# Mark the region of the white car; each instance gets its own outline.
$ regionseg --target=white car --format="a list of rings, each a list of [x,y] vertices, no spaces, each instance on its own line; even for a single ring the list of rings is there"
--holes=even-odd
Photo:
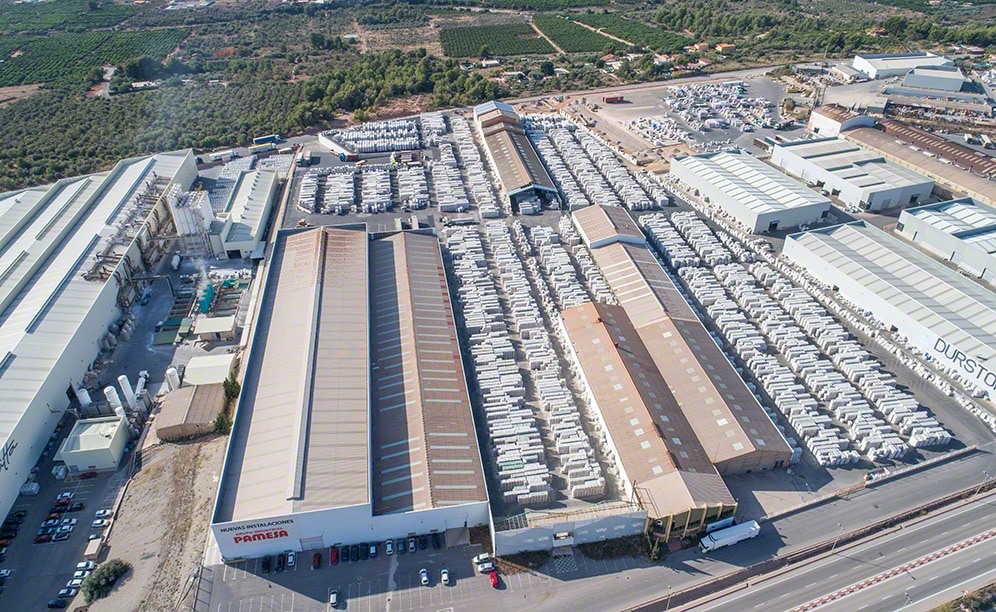
[[[491,561],[490,553],[485,552],[475,556],[472,560],[475,564],[479,564]]]
[[[337,590],[330,591],[329,600],[329,604],[332,608],[336,608],[339,603],[339,595]]]
[[[74,580],[75,579],[83,579],[90,575],[91,573],[90,571],[86,570],[77,570],[73,575]]]
[[[62,520],[62,525],[70,525],[74,526],[78,523],[78,519],[74,518],[66,518]]]
[[[97,519],[92,522],[92,528],[103,528],[109,525],[111,523],[106,519]]]
[[[6,578],[10,576],[11,576],[12,571],[9,569],[4,569],[0,570],[0,578]]]
[[[71,492],[64,492],[60,494],[59,494],[56,499],[58,500],[67,499],[72,499],[72,498],[74,494]]]
[[[83,579],[75,578],[66,584],[66,588],[72,588],[77,589],[81,587]]]
[[[81,561],[76,566],[76,570],[92,570],[96,567],[96,563],[92,561]]]
[[[491,572],[495,570],[495,566],[490,562],[486,562],[479,565],[478,568],[481,573],[486,574]]]
[[[109,518],[113,516],[113,510],[105,509],[100,509],[95,514],[95,518]]]
[[[293,551],[287,551],[287,567],[294,567],[296,560],[296,553]]]
[[[429,586],[429,578],[427,570],[423,567],[419,572],[420,577],[420,581],[423,586]]]
[[[74,527],[72,524],[62,524],[57,530],[58,533],[69,533],[73,531]]]
[[[393,555],[394,553],[394,545],[392,540],[387,540],[385,543],[385,551],[386,555]]]
[[[450,585],[449,574],[449,570],[445,568],[441,570],[440,577],[441,583],[446,586]]]

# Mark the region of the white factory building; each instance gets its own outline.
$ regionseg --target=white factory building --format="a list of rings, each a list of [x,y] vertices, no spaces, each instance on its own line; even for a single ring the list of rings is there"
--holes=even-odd
[[[123,309],[142,293],[144,281],[135,280],[163,257],[167,241],[149,240],[149,235],[174,233],[163,194],[173,186],[189,190],[197,175],[194,153],[188,150],[123,160],[110,171],[61,180],[51,185],[0,194],[0,293],[0,433],[0,514],[6,515],[41,454],[76,389],[97,382],[90,368],[109,339],[109,327],[123,316]]]
[[[875,211],[906,206],[926,202],[934,186],[934,181],[906,168],[889,161],[848,141],[836,138],[824,138],[781,143],[773,148],[771,161],[789,174],[800,178],[808,184],[821,189],[837,197],[845,204],[859,209]]]
[[[766,163],[742,151],[731,151],[676,157],[671,164],[671,174],[696,191],[711,204],[731,216],[748,232],[766,232],[818,222],[827,218],[831,204],[829,199],[785,175]]]
[[[56,459],[64,462],[69,473],[117,469],[129,439],[129,428],[127,419],[120,416],[110,416],[78,420],[60,447],[56,455]]]
[[[910,52],[912,53],[888,54],[874,54],[856,55],[852,63],[852,67],[872,79],[884,79],[905,75],[915,68],[945,66],[954,66],[953,60],[928,52]]]
[[[811,112],[807,126],[807,130],[822,137],[835,137],[845,131],[859,127],[874,127],[874,119],[866,115],[852,111],[836,104],[819,106]]]
[[[969,198],[954,200],[905,210],[901,213],[897,231],[923,249],[957,265],[961,272],[996,284],[996,210]]]
[[[979,284],[900,240],[862,221],[792,235],[785,241],[784,256],[859,307],[868,311],[888,328],[905,337],[931,359],[953,370],[966,381],[992,394],[996,392],[996,295]]]
[[[260,301],[259,312],[211,526],[223,558],[233,559],[370,542],[490,524],[490,513],[483,469],[440,248],[432,233],[402,232],[373,239],[361,225],[284,230],[277,235]]]
[[[902,85],[907,88],[924,89],[951,92],[960,92],[969,81],[959,67],[951,66],[916,67],[905,75]]]

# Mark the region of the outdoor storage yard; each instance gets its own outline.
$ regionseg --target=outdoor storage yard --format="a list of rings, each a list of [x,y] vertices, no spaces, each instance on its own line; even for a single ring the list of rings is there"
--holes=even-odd
[[[203,527],[210,519],[218,477],[221,471],[227,437],[214,436],[205,440],[176,445],[161,445],[143,451],[141,469],[130,482],[109,537],[104,559],[120,558],[132,565],[132,570],[106,599],[95,601],[89,608],[94,611],[146,610],[151,611],[173,609],[191,593],[193,574],[201,564],[207,534]]]

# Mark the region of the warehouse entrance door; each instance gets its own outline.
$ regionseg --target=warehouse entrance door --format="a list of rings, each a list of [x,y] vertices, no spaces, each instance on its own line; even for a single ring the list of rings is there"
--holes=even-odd
[[[317,537],[305,538],[300,538],[301,547],[302,551],[320,549],[324,547],[323,539],[322,535]]]

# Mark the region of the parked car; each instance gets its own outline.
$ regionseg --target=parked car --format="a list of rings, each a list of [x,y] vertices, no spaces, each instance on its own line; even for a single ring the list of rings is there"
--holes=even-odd
[[[472,560],[475,564],[479,564],[490,561],[491,557],[489,553],[485,552],[475,556]]]
[[[56,529],[55,527],[43,527],[37,531],[37,536],[50,535],[55,533]]]
[[[429,578],[427,570],[425,568],[419,569],[420,581],[423,586],[429,586]]]
[[[358,545],[351,545],[349,549],[350,555],[349,553],[350,562],[356,562],[360,560],[360,553]]]
[[[75,502],[69,506],[66,510],[68,512],[76,512],[81,510],[85,508],[85,502]]]
[[[51,518],[44,521],[40,526],[44,528],[47,527],[55,527],[59,525],[62,519],[59,518]]]
[[[4,521],[4,525],[21,525],[24,521],[25,517],[19,516],[10,516]]]
[[[59,500],[71,500],[74,495],[73,491],[72,493],[67,491],[62,493],[58,495],[56,499]]]
[[[54,504],[57,507],[68,507],[71,503],[71,498],[60,498],[55,501]]]
[[[65,608],[70,604],[67,600],[59,598],[60,599],[54,599],[49,601],[47,605],[48,609],[61,609]]]
[[[287,568],[294,567],[296,561],[296,553],[293,551],[287,551]]]
[[[388,555],[393,555],[394,553],[394,544],[392,540],[387,540],[385,543],[385,554]]]
[[[441,548],[441,538],[439,532],[433,532],[431,535],[432,545],[433,549],[437,549],[437,550]]]
[[[427,536],[422,534],[419,538],[418,543],[420,551],[421,550],[425,550],[427,547]]]
[[[87,570],[78,570],[74,572],[73,577],[76,578],[84,579],[89,576],[91,572]]]
[[[397,541],[397,546],[398,554],[405,554],[407,549],[405,539],[400,537]]]
[[[332,590],[329,595],[329,605],[333,608],[337,608],[339,604],[339,594],[337,590]]]
[[[53,535],[52,541],[59,542],[68,540],[70,536],[70,532],[60,532]]]
[[[91,522],[92,528],[104,528],[110,524],[109,520],[105,519],[97,519]]]
[[[277,555],[276,568],[276,572],[280,572],[284,571],[285,567],[286,561],[285,555],[281,553]]]
[[[0,578],[5,578],[3,579],[10,577],[12,573],[12,570],[8,569],[3,569],[1,570],[0,571]]]
[[[481,573],[489,573],[495,570],[494,564],[490,562],[486,562],[479,565],[478,568]]]
[[[74,588],[65,588],[60,590],[58,594],[59,597],[74,597],[78,592],[78,590]]]
[[[17,535],[17,531],[12,531],[8,530],[6,531],[0,532],[0,539],[14,539]]]
[[[83,561],[76,564],[76,570],[92,570],[96,568],[96,563],[88,560],[89,561]]]
[[[369,557],[369,548],[368,543],[364,542],[359,545],[360,551],[359,549],[360,559],[363,560],[367,560]]]
[[[58,527],[57,532],[60,533],[71,533],[75,527],[71,524],[65,524]]]
[[[83,581],[82,579],[74,578],[67,583],[66,588],[72,588],[79,589],[81,586]]]
[[[332,546],[330,549],[330,554],[329,561],[330,565],[335,565],[339,563],[339,548],[336,546]]]
[[[64,506],[56,506],[49,509],[49,513],[48,518],[54,518],[61,519],[63,513],[67,511],[67,508]]]
[[[79,521],[75,518],[64,518],[61,523],[63,526],[70,525],[75,526],[78,522]]]
[[[499,586],[499,582],[498,575],[496,571],[489,572],[491,583],[493,588],[498,589],[500,585]]]
[[[320,569],[322,555],[318,552],[313,554],[312,570]]]
[[[370,558],[376,558],[377,554],[377,544],[376,542],[372,542],[369,546],[369,554]]]
[[[23,519],[27,516],[27,511],[23,510],[21,510],[14,512],[11,516],[11,517]]]
[[[408,551],[411,553],[415,553],[417,549],[416,538],[413,536],[408,538]]]
[[[271,570],[271,557],[268,555],[262,559],[262,568],[261,570],[263,575],[269,574]]]
[[[88,540],[92,540],[101,539],[103,538],[103,535],[99,534],[91,534],[88,536]]]
[[[9,546],[12,542],[12,540],[8,539],[0,539],[0,547],[5,547]]]
[[[92,479],[97,477],[98,476],[98,472],[94,471],[90,471],[82,473],[79,478],[82,480]]]
[[[112,517],[114,513],[113,510],[107,509],[102,509],[95,512],[95,518],[108,518]]]
[[[440,573],[440,579],[442,584],[448,587],[450,583],[449,578],[449,572],[447,568],[443,568]]]

